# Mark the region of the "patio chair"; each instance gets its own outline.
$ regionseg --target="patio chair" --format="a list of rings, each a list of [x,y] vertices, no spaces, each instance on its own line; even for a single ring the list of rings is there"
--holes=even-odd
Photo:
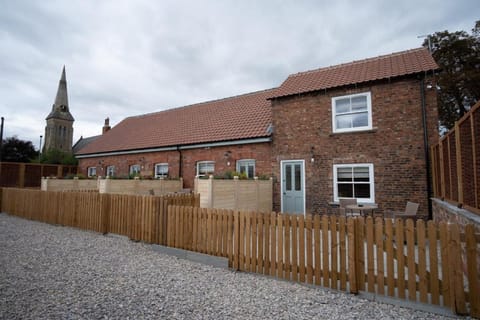
[[[340,199],[339,202],[339,210],[338,208],[339,215],[345,215],[343,216],[352,215],[360,215],[360,213],[358,212],[353,212],[352,210],[346,209],[346,206],[351,205],[356,205],[357,203],[357,199],[355,198],[347,198],[345,199]]]
[[[415,219],[419,206],[419,204],[408,201],[406,205],[405,211],[388,211],[387,213],[388,217],[395,219],[401,218],[402,219]]]

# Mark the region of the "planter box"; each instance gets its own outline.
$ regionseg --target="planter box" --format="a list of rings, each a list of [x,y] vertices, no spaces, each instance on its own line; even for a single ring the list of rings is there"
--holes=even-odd
[[[98,179],[98,188],[100,193],[129,194],[146,195],[151,194],[152,190],[154,195],[160,195],[182,191],[183,187],[183,179],[177,180],[145,180],[135,179],[131,180],[109,179]]]
[[[97,182],[98,180],[87,179],[83,180],[77,179],[61,179],[41,178],[41,191],[64,191],[87,190],[98,190]]]
[[[97,190],[101,193],[128,194],[145,195],[151,194],[152,190],[154,195],[160,195],[182,191],[183,187],[183,180],[139,180],[135,179],[131,180],[109,179],[88,180],[70,179],[58,179],[42,178],[41,189],[43,191],[63,191],[86,190]]]
[[[232,180],[214,180],[212,176],[208,179],[195,178],[195,193],[200,193],[200,207],[207,208],[211,208],[260,211],[268,212],[272,212],[273,180],[259,180],[256,178],[253,180],[239,180],[237,176]]]

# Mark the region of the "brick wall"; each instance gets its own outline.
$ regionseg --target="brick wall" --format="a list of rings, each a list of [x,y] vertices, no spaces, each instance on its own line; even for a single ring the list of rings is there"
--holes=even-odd
[[[193,189],[196,170],[196,163],[199,161],[215,161],[215,174],[236,170],[236,161],[242,159],[256,159],[256,175],[264,174],[271,175],[271,150],[270,143],[259,143],[257,144],[249,144],[234,146],[229,146],[181,150],[182,158],[182,175],[184,182],[184,187]],[[87,175],[87,167],[96,167],[98,176],[105,176],[107,166],[115,165],[115,175],[119,177],[128,176],[130,166],[136,164],[141,165],[141,174],[144,176],[154,176],[154,167],[156,163],[169,163],[169,177],[180,177],[180,168],[179,164],[180,156],[180,151],[165,151],[163,152],[153,152],[137,154],[111,156],[80,159],[79,162],[80,173]]]
[[[323,212],[333,200],[333,164],[374,163],[375,201],[381,210],[404,210],[407,201],[420,203],[419,214],[428,215],[426,172],[424,152],[420,82],[416,79],[402,79],[388,82],[384,81],[356,87],[336,89],[272,100],[272,114],[274,129],[272,148],[272,168],[274,176],[274,210],[280,211],[280,160],[305,160],[306,188],[306,204],[307,212]],[[332,97],[364,92],[371,91],[373,130],[364,132],[332,134],[332,125],[331,102]],[[432,90],[426,90],[429,137],[430,143],[438,140],[437,125],[436,93]],[[315,162],[310,162],[312,146]]]

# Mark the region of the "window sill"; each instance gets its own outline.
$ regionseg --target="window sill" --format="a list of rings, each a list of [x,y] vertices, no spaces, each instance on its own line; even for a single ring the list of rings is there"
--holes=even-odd
[[[335,208],[340,206],[340,202],[332,201],[333,202],[328,202],[328,205],[331,207]],[[378,204],[374,202],[358,202],[358,204],[363,205],[370,205],[377,206],[378,208]]]
[[[328,135],[330,136],[344,135],[353,134],[361,134],[370,133],[374,133],[378,131],[378,127],[373,127],[372,129],[360,130],[356,131],[338,132],[333,132]]]

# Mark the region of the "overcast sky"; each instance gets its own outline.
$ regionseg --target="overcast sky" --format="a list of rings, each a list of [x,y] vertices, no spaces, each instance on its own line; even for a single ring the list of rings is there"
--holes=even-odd
[[[475,21],[480,19],[480,0],[332,1],[240,1],[154,1],[133,1],[106,0],[100,1],[0,0],[0,116],[5,117],[4,138],[15,135],[24,140],[30,140],[38,148],[40,135],[44,135],[45,120],[54,101],[63,65],[65,65],[70,109],[74,119],[74,142],[80,138],[100,134],[104,119],[109,116],[111,125],[115,125],[126,117],[275,87],[280,85],[290,74],[419,47],[423,40],[417,36],[445,30],[453,31],[464,30],[470,33]]]

